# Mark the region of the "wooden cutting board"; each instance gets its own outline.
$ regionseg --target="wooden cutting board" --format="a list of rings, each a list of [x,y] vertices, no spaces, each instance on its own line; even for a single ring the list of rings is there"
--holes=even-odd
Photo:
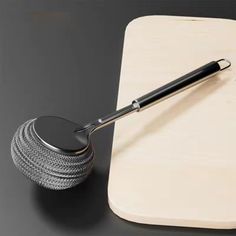
[[[231,59],[232,67],[206,82],[192,88],[142,112],[133,114],[121,120],[116,123],[108,189],[109,204],[114,213],[123,218],[130,221],[149,224],[215,228],[236,228],[236,222],[236,59],[236,22],[232,20],[203,18],[163,16],[149,16],[136,19],[128,25],[125,36],[118,102],[118,108],[128,105],[134,99],[210,61],[225,58]]]

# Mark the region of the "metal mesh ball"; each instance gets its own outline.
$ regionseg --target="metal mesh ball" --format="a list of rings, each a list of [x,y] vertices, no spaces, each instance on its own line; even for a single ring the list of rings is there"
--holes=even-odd
[[[13,138],[11,145],[11,153],[14,163],[19,170],[26,176],[32,180],[40,185],[50,189],[59,190],[66,189],[74,186],[80,183],[85,180],[90,173],[93,165],[94,154],[90,145],[84,153],[76,155],[69,155],[61,154],[51,150],[42,143],[35,132],[33,126],[35,119],[28,121],[19,127],[16,132]]]

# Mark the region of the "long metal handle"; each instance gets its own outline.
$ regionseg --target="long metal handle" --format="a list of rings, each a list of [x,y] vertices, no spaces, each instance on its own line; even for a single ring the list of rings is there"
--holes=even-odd
[[[221,70],[219,63],[218,65],[218,62],[213,61],[209,63],[173,81],[161,87],[156,89],[141,97],[133,101],[133,103],[137,103],[139,106],[139,110],[144,110],[144,109],[153,105],[165,99],[190,87],[204,80],[209,76],[211,76]]]
[[[212,76],[218,72],[223,70],[231,66],[231,62],[225,59],[219,59],[221,60],[211,62],[171,82],[157,89],[152,91],[145,95],[139,98],[134,100],[131,105],[129,105],[106,116],[99,119],[94,122],[88,124],[84,127],[90,128],[91,132],[112,123],[121,118],[136,111],[141,111],[147,108],[184,90],[195,85],[204,81]]]

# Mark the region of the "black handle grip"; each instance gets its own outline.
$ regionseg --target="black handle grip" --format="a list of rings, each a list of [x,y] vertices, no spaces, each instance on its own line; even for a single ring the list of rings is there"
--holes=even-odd
[[[152,91],[145,95],[133,101],[133,103],[135,103],[139,106],[139,110],[141,110],[154,104],[160,100],[164,100],[163,99],[171,96],[171,95],[183,90],[184,89],[189,87],[194,84],[198,83],[210,76],[221,70],[221,68],[218,62],[214,61],[211,62],[185,75],[161,87],[157,89]]]

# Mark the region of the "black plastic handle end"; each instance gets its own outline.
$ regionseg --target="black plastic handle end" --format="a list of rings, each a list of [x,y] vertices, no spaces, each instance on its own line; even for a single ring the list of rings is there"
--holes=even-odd
[[[142,110],[152,105],[153,105],[159,101],[169,97],[185,89],[203,81],[204,80],[210,77],[216,73],[222,70],[222,69],[219,63],[217,63],[224,59],[222,59],[218,61],[213,61],[208,63],[193,71],[167,84],[157,89],[152,91],[145,95],[133,101],[133,103],[137,104],[139,108],[138,110]]]

